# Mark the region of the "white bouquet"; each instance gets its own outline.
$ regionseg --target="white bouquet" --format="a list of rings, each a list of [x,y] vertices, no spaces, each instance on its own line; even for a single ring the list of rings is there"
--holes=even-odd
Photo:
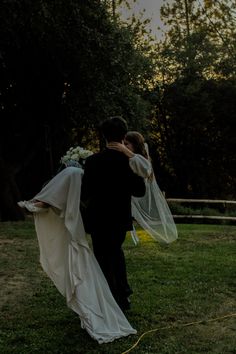
[[[68,167],[69,166],[82,167],[86,158],[94,153],[90,151],[83,148],[79,146],[76,147],[71,147],[61,159],[60,162],[66,166]]]

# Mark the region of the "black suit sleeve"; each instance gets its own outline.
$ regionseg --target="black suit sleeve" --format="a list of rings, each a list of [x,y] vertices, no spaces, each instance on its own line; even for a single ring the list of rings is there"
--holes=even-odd
[[[131,189],[131,195],[135,197],[143,197],[145,194],[146,190],[145,181],[144,183],[144,178],[141,177],[136,174],[131,170],[130,173],[130,180],[131,186],[130,191]]]

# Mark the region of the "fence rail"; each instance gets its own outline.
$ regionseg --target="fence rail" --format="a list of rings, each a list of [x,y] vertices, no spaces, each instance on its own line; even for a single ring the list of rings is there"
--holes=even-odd
[[[168,198],[165,200],[172,202],[181,202],[202,203],[213,203],[232,204],[236,204],[236,201],[222,200],[215,200],[199,199],[188,199]]]
[[[225,204],[223,205],[230,204],[236,204],[236,201],[224,200],[218,200],[198,199],[192,199],[172,198],[166,198],[167,202],[176,202],[183,203],[181,202],[188,203],[197,203],[216,204]],[[236,216],[218,216],[202,215],[194,214],[196,215],[191,215],[187,214],[189,215],[173,215],[174,219],[206,219],[232,221],[236,221]]]
[[[235,220],[236,222],[236,217],[216,216],[199,215],[173,215],[174,218],[184,218],[195,219],[193,218],[198,219],[213,219],[218,220],[216,219],[221,220]]]

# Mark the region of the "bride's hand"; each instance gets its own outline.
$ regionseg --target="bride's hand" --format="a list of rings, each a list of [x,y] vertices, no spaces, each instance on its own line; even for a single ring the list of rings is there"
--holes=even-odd
[[[134,156],[134,153],[125,146],[124,144],[116,142],[111,142],[107,144],[107,148],[117,150],[115,151],[119,151],[123,153],[128,157],[130,158]]]

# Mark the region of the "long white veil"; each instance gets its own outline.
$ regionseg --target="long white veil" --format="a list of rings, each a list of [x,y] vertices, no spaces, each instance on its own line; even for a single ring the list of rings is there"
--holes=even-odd
[[[146,231],[156,240],[161,243],[169,244],[177,239],[178,237],[177,229],[170,210],[167,203],[154,178],[152,181],[146,181],[146,195],[142,198],[138,198],[132,197],[132,214],[134,218],[142,228]]]
[[[152,178],[145,178],[146,188],[146,192],[144,197],[140,198],[132,197],[132,214],[134,218],[141,227],[157,241],[164,244],[168,244],[174,241],[178,238],[178,234],[176,226],[171,212],[163,194],[160,189],[157,183],[154,174]],[[135,235],[135,231],[132,236],[135,243],[135,238],[137,242]],[[145,144],[147,152],[148,154],[148,148],[147,144]]]

